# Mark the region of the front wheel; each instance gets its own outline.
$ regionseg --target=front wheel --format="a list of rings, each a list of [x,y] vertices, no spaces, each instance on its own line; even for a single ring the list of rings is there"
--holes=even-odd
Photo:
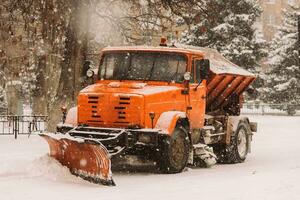
[[[189,151],[189,140],[187,132],[182,126],[178,126],[180,127],[176,127],[171,137],[165,138],[161,146],[161,157],[159,162],[160,168],[160,170],[164,173],[178,173],[182,171],[186,166],[188,161]]]

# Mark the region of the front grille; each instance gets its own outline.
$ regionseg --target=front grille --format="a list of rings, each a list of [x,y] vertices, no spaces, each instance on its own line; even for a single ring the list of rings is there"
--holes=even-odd
[[[116,106],[115,109],[118,110],[123,110],[127,108],[123,106],[122,106]]]
[[[135,126],[142,126],[142,121],[141,117],[143,108],[143,99],[140,95],[116,93],[92,93],[88,94],[86,93],[78,96],[78,124],[85,124],[89,126],[98,127],[110,127],[121,128]]]
[[[119,99],[120,98],[119,104],[121,105],[124,104],[122,105],[126,104],[124,105],[130,105],[130,97],[121,97],[120,95]]]
[[[99,96],[94,96],[90,95],[89,97],[88,95],[88,103],[91,109],[91,118],[93,119],[89,120],[88,121],[88,122],[97,123],[102,122],[102,120],[100,120],[101,117],[99,113],[98,106],[100,98]]]
[[[88,99],[88,103],[94,104],[98,104],[98,101],[99,97],[97,96],[89,96]]]
[[[124,96],[119,96],[119,100],[118,104],[120,105],[114,107],[114,108],[117,112],[117,116],[118,120],[113,123],[125,124],[129,124],[129,122],[127,120],[127,106],[130,106],[130,97]]]

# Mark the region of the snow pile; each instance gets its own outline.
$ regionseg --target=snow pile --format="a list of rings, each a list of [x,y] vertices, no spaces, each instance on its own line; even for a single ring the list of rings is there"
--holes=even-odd
[[[69,169],[61,165],[59,162],[52,158],[47,155],[46,155],[27,163],[22,163],[22,165],[17,165],[8,169],[1,169],[0,177],[6,177],[15,176],[21,178],[33,178],[42,177],[48,179],[46,180],[59,181],[67,181],[65,180],[74,181],[75,177],[70,174]]]
[[[2,153],[0,156],[0,160],[2,160],[0,167],[0,185],[3,178],[8,180],[15,179],[45,179],[49,181],[54,181],[71,182],[82,181],[81,179],[74,176],[70,173],[69,169],[63,166],[56,160],[48,156],[48,144],[41,138],[37,136],[32,136],[28,139],[27,136],[21,136],[16,140],[11,136],[0,136],[0,150]]]
[[[42,176],[47,179],[55,181],[63,181],[67,180],[72,181],[75,177],[71,175],[69,169],[61,165],[58,161],[53,158],[52,158],[47,155],[45,155],[32,161],[26,168],[26,173],[31,177],[40,177]]]
[[[7,178],[34,179],[39,178],[46,179],[49,181],[63,181],[61,182],[69,181],[73,182],[77,179],[75,176],[71,175],[69,169],[61,165],[59,162],[52,158],[47,155],[45,155],[40,157],[33,160],[24,161],[22,160],[16,161],[16,164],[12,166],[11,164],[9,165],[4,165],[6,164],[1,165],[0,170],[0,178],[4,178],[3,177]]]

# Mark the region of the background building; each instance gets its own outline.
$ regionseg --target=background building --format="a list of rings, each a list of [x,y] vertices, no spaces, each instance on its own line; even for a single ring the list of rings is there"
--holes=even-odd
[[[259,20],[259,25],[261,29],[265,39],[268,41],[272,40],[272,39],[278,28],[282,24],[283,10],[285,9],[289,9],[290,6],[300,6],[300,0],[259,0],[259,2],[261,6],[263,11],[261,16]]]

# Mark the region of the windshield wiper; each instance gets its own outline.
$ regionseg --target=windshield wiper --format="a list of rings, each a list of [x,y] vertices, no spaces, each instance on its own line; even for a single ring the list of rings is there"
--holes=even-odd
[[[179,65],[179,61],[178,59],[177,65],[176,72],[173,74],[168,82],[168,83],[172,82],[173,79],[177,76],[178,72]]]
[[[154,56],[154,58],[151,69],[150,70],[149,74],[145,74],[147,75],[145,76],[143,81],[145,82],[147,77],[149,76],[148,80],[150,80],[152,76],[154,69],[154,68],[156,61],[156,56]]]
[[[122,76],[121,76],[119,80],[124,80],[128,79],[129,73],[131,69],[132,60],[132,56],[131,53],[128,53],[129,57],[129,62],[127,66],[127,71],[125,73],[121,73],[124,75]]]

